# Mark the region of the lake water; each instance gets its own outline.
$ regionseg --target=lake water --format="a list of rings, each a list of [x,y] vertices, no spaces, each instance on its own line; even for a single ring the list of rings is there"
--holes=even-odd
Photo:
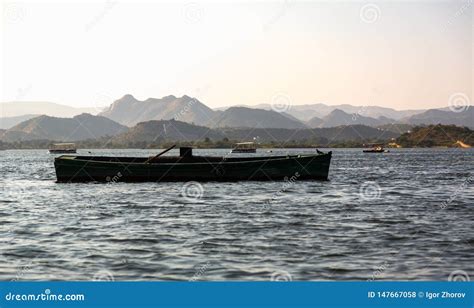
[[[474,149],[396,149],[384,154],[365,154],[359,149],[334,149],[328,182],[291,180],[276,182],[208,183],[108,183],[56,184],[52,156],[44,150],[0,151],[0,280],[279,280],[441,280],[474,278]],[[147,156],[159,151],[131,150],[89,150],[95,154],[132,155]],[[280,149],[269,154],[312,152],[308,149]],[[228,150],[194,150],[199,154],[227,155]]]

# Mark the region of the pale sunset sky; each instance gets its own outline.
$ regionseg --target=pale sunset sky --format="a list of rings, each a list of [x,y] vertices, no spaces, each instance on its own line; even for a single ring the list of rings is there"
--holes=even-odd
[[[165,2],[108,0],[91,2],[64,1],[48,2],[36,1],[2,2],[1,29],[2,74],[1,101],[49,101],[79,107],[105,106],[128,93],[141,100],[173,94],[194,96],[212,108],[240,104],[252,105],[270,102],[275,95],[284,94],[296,105],[313,103],[367,105],[375,105],[401,109],[421,109],[447,106],[449,98],[453,93],[465,93],[473,101],[473,1],[375,1],[369,2],[347,1],[247,1],[203,2],[199,1]]]

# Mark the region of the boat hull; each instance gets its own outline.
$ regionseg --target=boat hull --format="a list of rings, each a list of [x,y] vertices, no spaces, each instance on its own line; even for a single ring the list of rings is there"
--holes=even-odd
[[[50,149],[49,152],[51,154],[72,154],[77,153],[76,149],[64,150],[54,150]]]
[[[61,156],[56,158],[54,163],[58,182],[86,182],[90,181],[105,182],[137,182],[160,181],[257,181],[282,180],[286,178],[327,180],[328,176],[331,157],[331,152],[324,154],[314,155],[278,157],[234,159],[223,159],[219,161],[209,161],[204,157],[187,162],[181,162],[169,163],[165,160],[152,163],[144,163],[142,158],[114,158],[110,157],[92,158],[72,156]]]
[[[234,149],[233,148],[232,153],[256,153],[256,149]]]

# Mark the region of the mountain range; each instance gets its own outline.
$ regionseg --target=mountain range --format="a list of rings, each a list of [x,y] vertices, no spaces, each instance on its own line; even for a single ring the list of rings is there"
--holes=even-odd
[[[276,142],[282,146],[297,141],[309,142],[313,144],[328,144],[332,142],[377,139],[388,139],[397,137],[401,133],[360,125],[354,125],[325,128],[256,128],[242,127],[238,128],[226,127],[211,128],[174,120],[152,120],[139,123],[133,127],[129,128],[102,116],[95,116],[88,114],[83,114],[70,118],[60,118],[45,116],[40,116],[23,122],[7,130],[0,130],[0,142],[24,142],[38,140],[47,140],[59,142],[68,141],[98,140],[105,144],[112,143],[116,145],[128,146],[142,142],[154,144],[159,144],[164,142],[201,141],[208,139],[213,141],[226,140],[254,140],[258,142]]]
[[[420,114],[417,114],[407,118],[402,119],[401,121],[414,125],[425,125],[438,124],[451,125],[464,126],[472,128],[474,127],[474,108],[469,108],[461,112],[455,112],[435,109],[429,110]]]
[[[362,115],[356,114],[349,114],[339,109],[335,109],[321,119],[317,117],[314,117],[309,120],[308,123],[311,127],[333,127],[343,125],[364,125],[376,127],[381,125],[393,123],[397,122],[396,120],[381,116],[377,118],[367,117]]]
[[[0,140],[7,142],[11,142],[35,140],[73,141],[91,139],[96,139],[107,136],[112,136],[126,132],[128,128],[107,118],[100,116],[96,116],[88,114],[82,114],[71,118],[59,118],[42,115],[25,121],[7,130],[0,131]]]
[[[30,102],[26,101],[13,101],[11,102],[4,102],[0,103],[0,117],[3,118],[23,116],[28,114],[33,115],[47,115],[57,117],[72,117],[84,113],[96,114],[101,111],[100,108],[89,107],[83,108],[77,108],[65,105],[50,102],[34,101]]]
[[[241,107],[231,107],[224,111],[217,111],[213,110],[198,100],[185,95],[181,97],[167,96],[160,99],[150,98],[144,101],[139,101],[131,95],[125,95],[125,96],[113,102],[111,106],[99,114],[127,126],[133,126],[138,123],[153,120],[168,120],[172,119],[189,123],[210,127],[250,127],[273,128],[306,128],[307,126],[299,120],[287,114],[281,114],[272,110],[266,110]]]
[[[0,129],[8,129],[20,123],[38,116],[40,115],[29,114],[25,114],[27,115],[24,115],[9,117],[0,118]]]
[[[348,105],[329,106],[321,104],[290,106],[285,112],[275,112],[270,105],[260,105],[252,107],[237,106],[216,110],[211,109],[197,99],[186,95],[179,97],[171,95],[160,98],[151,98],[141,101],[128,94],[114,102],[98,115],[114,122],[103,125],[110,125],[111,129],[107,133],[113,132],[119,127],[133,127],[140,123],[150,121],[173,120],[215,129],[220,128],[284,129],[330,128],[345,125],[350,126],[361,125],[381,128],[401,133],[408,130],[415,125],[441,124],[474,127],[474,108],[468,108],[462,112],[452,112],[448,108],[425,110],[407,110],[399,111],[389,108],[370,106],[364,107]],[[12,134],[16,134],[35,121],[43,121],[44,117],[38,120],[36,115],[41,114],[51,117],[51,114],[67,114],[55,118],[66,118],[75,117],[82,109],[44,102],[40,102],[36,105],[31,102],[11,102],[0,104],[2,114],[0,129],[8,129],[2,134],[7,137]],[[28,138],[54,136],[37,132],[31,129],[27,134]],[[65,121],[55,120],[58,127],[66,129]],[[78,136],[88,134],[77,132]],[[65,135],[61,132],[57,137]],[[96,112],[101,110],[93,108]],[[389,128],[394,125],[396,129]]]
[[[375,118],[384,117],[397,120],[423,112],[426,110],[401,110],[401,111],[390,108],[375,106],[356,106],[347,104],[333,105],[328,105],[321,103],[315,103],[317,104],[294,105],[289,106],[285,112],[305,122],[306,122],[315,117],[322,118],[328,115],[333,111],[337,109],[344,111],[345,113],[358,115]],[[254,106],[240,105],[243,107],[247,107],[257,109],[272,110],[272,104],[259,104]],[[231,107],[221,107],[216,110],[225,110]]]
[[[68,118],[85,113],[96,114],[100,112],[102,108],[77,108],[65,105],[49,102],[35,101],[31,102],[23,101],[13,101],[11,102],[4,102],[0,103],[0,129],[8,129],[26,120],[42,115],[47,115],[53,117],[59,117]]]
[[[388,124],[410,124],[414,125],[425,124],[452,124],[472,127],[474,122],[473,117],[473,109],[468,109],[461,114],[452,111],[439,109],[425,110],[405,110],[399,111],[389,108],[374,106],[357,106],[347,105],[329,106],[321,104],[291,106],[284,112],[273,111],[270,105],[259,105],[251,107],[245,106],[235,106],[227,108],[211,109],[197,99],[185,95],[181,97],[167,96],[160,99],[150,98],[142,102],[130,95],[126,95],[120,99],[116,100],[111,106],[100,114],[128,126],[132,126],[140,122],[151,120],[167,120],[172,119],[209,127],[241,127],[264,128],[306,128],[333,127],[341,125],[365,125],[375,127]]]
[[[290,129],[307,128],[306,124],[288,114],[276,112],[271,110],[255,109],[243,107],[231,107],[224,111],[218,112],[212,120],[206,126],[213,127],[254,128],[285,128]]]

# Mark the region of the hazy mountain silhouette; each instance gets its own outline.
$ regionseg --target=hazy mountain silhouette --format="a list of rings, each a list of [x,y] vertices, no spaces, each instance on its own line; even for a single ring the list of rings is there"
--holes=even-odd
[[[354,106],[346,104],[334,106],[330,106],[323,104],[299,105],[293,105],[285,112],[275,112],[268,103],[250,107],[232,107],[213,110],[198,100],[186,95],[179,97],[171,95],[159,99],[151,98],[144,101],[138,100],[131,95],[127,94],[110,105],[100,115],[126,126],[132,127],[138,123],[153,120],[168,120],[173,119],[183,122],[214,128],[221,127],[278,128],[295,129],[327,127],[334,127],[344,125],[362,125],[378,127],[388,124],[428,125],[433,124],[450,124],[474,127],[474,107],[458,113],[452,111],[448,108],[425,110],[396,110],[389,108],[374,106]],[[10,102],[1,104],[2,115],[9,117],[0,118],[0,128],[11,128],[23,120],[31,119],[34,113],[50,115],[55,114],[68,114],[60,117],[72,117],[82,109],[45,102]],[[16,130],[16,136],[32,138],[34,134],[42,134],[31,131],[25,136],[23,130]],[[56,121],[59,130],[63,127]],[[60,131],[56,136],[62,136]],[[14,134],[9,131],[8,136]]]
[[[471,127],[469,128],[474,128],[474,108],[469,108],[461,112],[446,111],[437,109],[431,109],[424,112],[401,120],[401,122],[410,124],[415,125],[419,125],[423,124],[427,125],[434,124],[453,125]]]
[[[22,116],[29,115],[46,115],[54,117],[72,117],[84,113],[97,114],[100,109],[91,107],[83,108],[77,108],[73,107],[50,102],[33,101],[31,102],[17,101],[19,102],[6,102],[0,103],[0,118],[5,118]]]
[[[28,115],[24,115],[11,117],[0,118],[0,129],[8,129],[22,122],[33,118],[38,116],[39,115],[35,115],[27,114]]]
[[[318,104],[291,105],[286,112],[291,115],[302,121],[308,122],[315,117],[322,118],[328,115],[333,111],[337,109],[341,110],[349,114],[355,114],[367,117],[377,118],[381,117],[385,117],[396,120],[411,116],[426,111],[424,110],[396,110],[392,108],[373,106],[356,106],[348,104],[334,105],[328,105],[320,103],[316,103]],[[242,105],[240,106],[270,110],[273,108],[270,104],[258,104],[260,105],[250,106]],[[231,107],[222,107],[218,110],[225,110]]]
[[[322,119],[318,117],[314,117],[307,121],[307,125],[312,128],[318,128],[322,126],[324,122],[323,119]]]
[[[100,116],[95,116],[88,114],[83,114],[70,118],[59,118],[42,115],[23,122],[5,131],[2,135],[1,139],[8,142],[12,141],[41,140],[69,141],[73,141],[89,139],[95,139],[107,136],[113,136],[125,132],[128,128],[107,118]]]
[[[231,107],[224,111],[219,113],[213,120],[211,123],[211,127],[239,127],[262,128],[308,128],[305,124],[298,120],[288,115],[269,110],[257,109],[242,107]]]
[[[342,125],[360,125],[373,126],[373,127],[389,123],[397,122],[395,120],[386,118],[387,117],[382,117],[377,119],[369,117],[364,116],[359,114],[349,114],[339,109],[335,109],[329,114],[321,119],[322,123],[318,126],[323,127],[334,127]]]

